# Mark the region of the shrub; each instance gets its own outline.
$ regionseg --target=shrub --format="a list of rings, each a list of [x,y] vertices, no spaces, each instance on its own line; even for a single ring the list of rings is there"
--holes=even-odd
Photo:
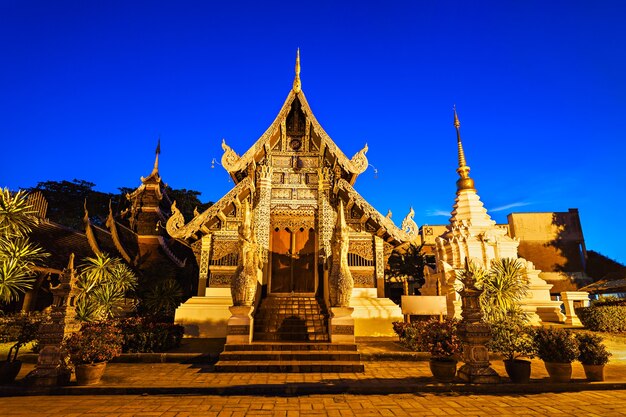
[[[609,360],[610,353],[606,350],[606,346],[602,343],[603,339],[602,337],[591,333],[577,333],[576,337],[579,343],[579,351],[580,351],[578,359],[581,363],[588,365],[605,365]]]
[[[425,322],[421,336],[420,344],[430,353],[432,359],[450,359],[456,356],[460,353],[461,344],[457,334],[457,327],[458,321],[455,319],[446,319],[441,322],[436,318]]]
[[[392,324],[394,332],[398,335],[401,340],[405,337],[405,332],[407,327],[410,327],[412,323],[400,322],[393,322]]]
[[[579,350],[578,341],[572,332],[568,330],[556,328],[540,328],[535,331],[534,338],[537,348],[537,355],[545,362],[570,363],[578,358]]]
[[[513,315],[502,319],[494,321],[491,325],[492,337],[488,344],[488,348],[493,352],[497,352],[503,355],[505,360],[513,360],[519,357],[524,357],[533,358],[537,351],[537,347],[533,335],[533,330],[526,322],[523,316],[517,315]]]
[[[615,306],[626,305],[626,299],[616,298],[618,297],[612,296],[603,296],[598,299],[591,302],[592,306]]]
[[[18,355],[19,349],[26,344],[37,339],[40,326],[47,317],[44,313],[32,312],[34,313],[17,313],[0,317],[0,342],[13,342],[14,344],[10,347],[7,358],[9,362],[16,360]]]
[[[626,332],[626,305],[612,305],[613,301],[605,303],[598,303],[589,307],[577,308],[576,312],[581,322],[588,330],[615,333]]]
[[[63,341],[63,346],[70,356],[71,360],[74,365],[89,364],[99,362],[107,362],[121,354],[122,336],[118,327],[113,322],[93,322],[83,324],[80,331],[72,334]]]
[[[163,352],[179,346],[181,342],[184,331],[184,326],[168,323],[156,322],[140,317],[133,317],[125,319],[119,321],[119,326],[123,336],[123,352],[134,353],[142,353]]]

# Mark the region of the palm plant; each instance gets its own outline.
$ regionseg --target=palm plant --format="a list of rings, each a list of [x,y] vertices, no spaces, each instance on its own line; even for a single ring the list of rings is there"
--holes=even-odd
[[[13,193],[5,188],[0,190],[0,302],[8,302],[18,299],[20,294],[32,288],[35,274],[34,266],[48,255],[39,247],[29,241],[27,234],[31,232],[32,228],[37,222],[35,212],[27,200],[27,193],[20,191]]]
[[[524,272],[524,263],[518,259],[508,258],[493,259],[490,269],[486,270],[473,261],[467,261],[465,269],[457,270],[457,279],[464,285],[474,285],[483,291],[479,299],[484,320],[491,323],[503,320],[512,313],[517,313],[519,309],[519,303],[528,292],[528,282]]]
[[[493,260],[488,274],[482,280],[483,293],[481,294],[480,301],[486,321],[492,321],[502,319],[510,312],[517,309],[520,301],[527,295],[529,286],[527,278],[524,272],[524,265],[519,259],[509,258],[501,258]]]
[[[27,201],[28,193],[22,190],[12,193],[7,187],[0,189],[0,235],[8,237],[15,237],[24,236],[31,232],[33,226],[37,224],[36,212]]]
[[[181,302],[183,297],[183,291],[179,284],[175,280],[170,278],[159,282],[152,286],[144,295],[142,300],[143,306],[147,313],[151,314],[152,316],[159,317],[169,318],[173,317],[176,309]]]
[[[79,294],[76,313],[78,321],[92,321],[102,319],[108,319],[118,315],[123,308],[126,300],[126,296],[133,292],[137,285],[137,278],[133,271],[120,259],[112,257],[104,253],[91,257],[85,258],[84,262],[79,268],[80,272],[77,284]]]

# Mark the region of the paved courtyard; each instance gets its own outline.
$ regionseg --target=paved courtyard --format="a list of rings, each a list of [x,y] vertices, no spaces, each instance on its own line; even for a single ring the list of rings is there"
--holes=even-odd
[[[15,397],[0,399],[0,416],[112,416],[124,417],[137,416],[158,416],[162,417],[185,416],[237,417],[242,416],[282,416],[289,417],[312,416],[346,417],[371,416],[466,416],[561,416],[565,415],[584,416],[626,416],[626,390],[613,391],[589,391],[573,393],[522,395],[465,395],[452,393],[438,394],[346,395],[322,395],[291,397],[235,396],[69,396]]]

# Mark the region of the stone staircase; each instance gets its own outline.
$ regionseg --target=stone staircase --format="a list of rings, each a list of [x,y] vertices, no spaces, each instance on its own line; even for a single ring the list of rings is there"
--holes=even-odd
[[[360,361],[360,355],[355,344],[337,344],[329,343],[330,339],[328,329],[328,314],[323,304],[314,297],[294,296],[268,296],[261,303],[255,317],[253,342],[249,344],[226,344],[214,369],[220,372],[364,372],[364,366]]]
[[[254,318],[254,341],[278,341],[301,342],[329,342],[328,321],[328,314],[322,302],[316,298],[296,295],[290,296],[269,296],[263,299]]]
[[[219,372],[298,372],[302,373],[343,372],[364,372],[364,366],[360,361],[360,355],[355,344],[308,343],[254,342],[250,344],[227,344],[215,366],[215,370]]]

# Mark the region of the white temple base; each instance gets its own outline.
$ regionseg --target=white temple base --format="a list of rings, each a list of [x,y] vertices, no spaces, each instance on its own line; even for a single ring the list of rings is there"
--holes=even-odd
[[[526,273],[529,281],[529,289],[527,297],[522,302],[522,307],[527,306],[531,306],[536,308],[536,312],[543,322],[565,322],[565,316],[561,310],[562,302],[552,300],[550,294],[550,289],[554,286],[539,277],[540,270],[535,270],[531,262],[526,261],[527,265]],[[521,259],[525,261],[522,257]]]
[[[352,314],[354,309],[350,307],[330,307],[330,329],[331,343],[355,343],[354,326],[354,321]]]
[[[192,297],[180,306],[175,313],[175,323],[185,326],[185,337],[216,338],[222,338],[227,336],[227,323],[231,316],[230,308],[233,304],[230,288],[207,288],[205,296]]]
[[[252,342],[253,325],[254,321],[252,315],[255,307],[249,306],[231,306],[229,309],[232,315],[228,321],[228,327],[227,331],[226,344],[247,344]]]
[[[387,298],[378,298],[376,288],[354,288],[351,296],[350,307],[355,308],[351,316],[354,320],[355,336],[395,336],[392,323],[396,321],[405,321],[400,307]]]

